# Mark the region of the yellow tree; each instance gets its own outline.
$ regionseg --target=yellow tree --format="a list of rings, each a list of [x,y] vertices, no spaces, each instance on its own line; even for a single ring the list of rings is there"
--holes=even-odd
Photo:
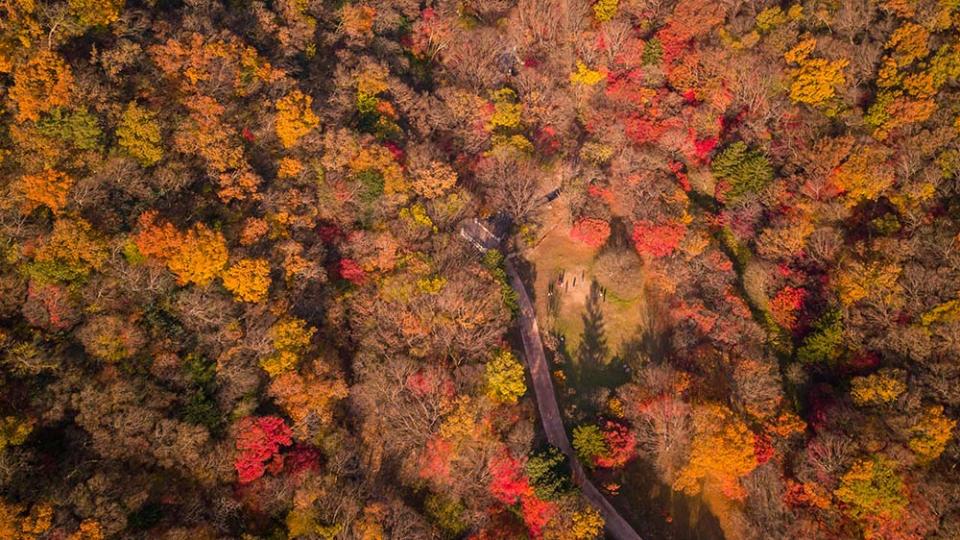
[[[754,436],[744,422],[735,416],[733,412],[720,404],[706,404],[695,409],[693,419],[695,432],[687,465],[683,467],[673,485],[674,489],[693,495],[699,493],[704,485],[715,485],[727,496],[734,499],[742,499],[745,495],[744,488],[739,484],[739,479],[752,471],[757,464],[754,452]]]
[[[872,375],[855,377],[851,381],[851,397],[856,404],[861,406],[886,404],[895,400],[906,391],[906,373],[902,370],[890,368],[885,368]]]
[[[100,270],[107,259],[108,253],[106,246],[89,223],[81,219],[58,219],[54,224],[52,232],[41,244],[34,254],[33,264],[27,269],[31,277],[45,281],[72,281],[85,278],[94,270]]]
[[[304,94],[297,89],[276,102],[277,113],[275,124],[276,133],[282,144],[286,148],[292,147],[304,136],[319,125],[319,117],[312,111],[312,97]]]
[[[225,288],[231,292],[237,300],[248,302],[260,302],[266,299],[271,281],[269,274],[270,270],[269,263],[263,259],[241,259],[224,272],[222,278]]]
[[[160,161],[163,155],[160,126],[156,119],[156,114],[134,103],[130,103],[126,108],[116,132],[120,147],[145,166],[150,166]]]
[[[798,66],[790,71],[792,79],[790,90],[790,97],[795,102],[818,106],[823,104],[835,97],[837,88],[845,83],[844,70],[849,62],[844,59],[831,61],[820,58],[809,58],[816,45],[816,39],[809,37],[799,43],[784,55],[786,62]]]
[[[308,347],[316,329],[308,326],[304,320],[296,318],[289,318],[277,322],[270,328],[270,335],[275,353],[260,360],[260,365],[270,376],[274,377],[282,373],[293,370]]]
[[[124,6],[124,0],[68,0],[68,5],[72,14],[77,18],[79,23],[83,26],[99,26],[108,25],[119,19],[119,16]]]
[[[228,249],[225,241],[220,231],[211,231],[202,223],[196,225],[184,235],[178,248],[167,261],[167,268],[177,276],[179,284],[184,285],[190,283],[205,286],[218,276],[228,261]]]
[[[500,350],[495,355],[493,359],[486,364],[486,371],[487,395],[499,403],[514,404],[527,391],[524,379],[524,368],[514,354],[508,350]]]
[[[943,406],[929,406],[925,410],[921,418],[911,429],[912,434],[907,445],[914,451],[923,462],[930,462],[937,459],[943,452],[952,437],[957,421],[945,416]]]
[[[17,105],[17,121],[37,121],[41,113],[70,104],[70,94],[73,83],[73,76],[69,67],[57,53],[47,50],[38,53],[24,65],[14,71],[14,85],[9,91],[9,97]]]

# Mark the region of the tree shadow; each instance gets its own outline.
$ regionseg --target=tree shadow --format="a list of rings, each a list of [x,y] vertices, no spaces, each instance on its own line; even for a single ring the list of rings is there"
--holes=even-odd
[[[592,280],[582,320],[584,325],[583,333],[576,353],[577,367],[576,371],[577,379],[577,387],[582,388],[594,388],[601,387],[614,388],[628,381],[629,376],[620,357],[610,358],[610,350],[607,340],[604,320],[601,307],[605,297],[597,280]]]

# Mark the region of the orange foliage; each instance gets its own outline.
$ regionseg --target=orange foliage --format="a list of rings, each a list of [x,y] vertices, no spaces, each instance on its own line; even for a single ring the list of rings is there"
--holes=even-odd
[[[684,466],[674,484],[674,489],[683,491],[692,495],[699,493],[705,483],[716,485],[727,496],[733,499],[742,499],[746,494],[738,479],[751,472],[757,465],[754,453],[754,435],[742,420],[736,417],[733,412],[721,405],[707,404],[696,408],[694,412],[694,425],[695,435],[693,440],[688,463]]]
[[[60,107],[68,105],[70,101],[70,93],[73,83],[73,76],[69,67],[57,53],[47,50],[38,53],[24,65],[14,71],[14,84],[9,91],[10,97],[17,106],[17,121],[37,121],[41,113]]]
[[[21,210],[24,214],[29,214],[39,206],[47,206],[55,215],[67,205],[67,198],[74,181],[71,177],[64,173],[52,169],[48,169],[40,173],[32,175],[25,175],[19,180],[18,187],[24,199]]]

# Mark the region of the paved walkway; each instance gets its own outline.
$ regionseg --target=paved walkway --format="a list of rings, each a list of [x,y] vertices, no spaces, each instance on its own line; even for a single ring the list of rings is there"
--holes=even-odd
[[[544,353],[534,309],[522,280],[512,262],[507,258],[505,262],[506,271],[518,296],[520,330],[525,352],[524,358],[530,373],[541,419],[548,442],[562,451],[569,458],[575,484],[580,487],[585,497],[599,510],[605,521],[605,527],[608,535],[616,540],[642,540],[630,525],[588,479],[572,448],[565,429],[553,386],[549,367]]]

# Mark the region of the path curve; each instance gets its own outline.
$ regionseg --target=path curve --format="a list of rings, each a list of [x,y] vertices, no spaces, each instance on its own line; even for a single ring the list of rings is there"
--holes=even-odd
[[[569,459],[574,481],[588,500],[599,510],[605,521],[605,528],[609,536],[617,540],[641,540],[641,538],[613,506],[588,479],[581,464],[574,453],[566,432],[556,398],[549,367],[544,352],[536,318],[536,314],[524,285],[515,267],[508,256],[505,261],[506,272],[518,297],[520,331],[525,352],[524,360],[530,373],[541,420],[548,442],[562,451]]]

